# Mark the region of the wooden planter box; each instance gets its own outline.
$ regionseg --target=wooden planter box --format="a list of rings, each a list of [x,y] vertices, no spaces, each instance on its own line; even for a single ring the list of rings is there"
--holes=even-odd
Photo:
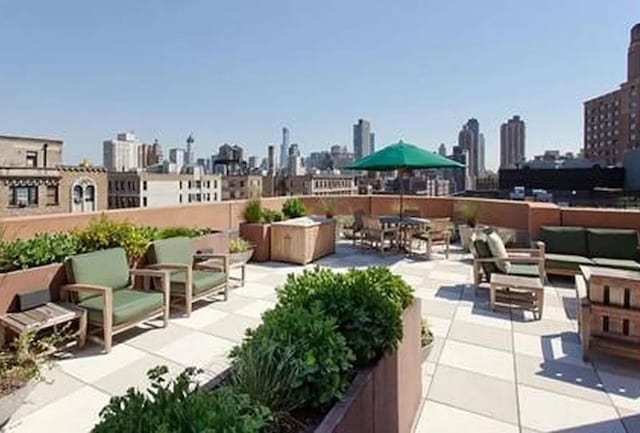
[[[329,219],[325,217],[313,216],[308,216],[275,223],[271,227],[271,260],[295,263],[305,265],[319,258],[335,252],[335,243],[336,223],[335,219]]]
[[[0,274],[0,314],[15,310],[16,306],[16,294],[27,293],[38,289],[49,288],[51,292],[51,298],[55,300],[59,299],[59,287],[65,283],[66,275],[63,264],[59,263],[56,263],[47,265],[23,270],[19,270]]]
[[[251,260],[257,262],[263,262],[271,260],[271,224],[255,223],[241,223],[239,227],[240,236],[255,246],[255,250]]]
[[[209,234],[191,239],[191,242],[194,253],[198,251],[207,250],[211,250],[215,253],[227,253],[228,251],[229,237],[227,232],[217,231]]]
[[[420,405],[422,389],[422,375],[421,371],[422,355],[420,344],[421,302],[417,300],[403,312],[403,338],[397,349],[380,360],[377,365],[359,372],[341,401],[336,403],[313,433],[410,433]]]

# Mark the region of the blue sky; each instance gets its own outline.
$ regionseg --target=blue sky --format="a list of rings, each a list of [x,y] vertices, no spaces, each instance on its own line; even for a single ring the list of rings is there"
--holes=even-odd
[[[485,0],[402,0],[394,1],[338,0],[132,1],[0,0],[0,133],[58,137],[65,140],[65,161],[74,164],[85,156],[101,164],[101,142],[119,131],[133,130],[146,142],[158,138],[165,147],[180,146],[193,130],[198,155],[210,154],[224,141],[243,144],[250,154],[265,155],[267,143],[279,143],[281,126],[290,126],[292,142],[298,142],[305,153],[334,144],[352,145],[352,125],[359,116],[371,120],[379,146],[403,138],[435,150],[440,142],[455,143],[460,126],[471,116],[478,117],[487,142],[487,165],[497,166],[500,123],[513,114],[521,114],[527,122],[527,157],[549,148],[577,151],[582,142],[582,101],[619,85],[626,78],[626,53],[631,25],[640,21],[640,8],[636,0],[541,0],[531,1]]]

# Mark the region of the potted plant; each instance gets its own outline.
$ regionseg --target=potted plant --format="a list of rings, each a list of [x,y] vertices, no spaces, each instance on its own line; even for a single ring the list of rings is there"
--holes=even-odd
[[[321,199],[321,207],[322,211],[326,217],[326,218],[330,219],[334,217],[335,215],[336,207],[337,207],[335,199],[331,198]]]
[[[20,335],[5,349],[0,352],[0,427],[6,424],[27,397],[38,381],[42,376],[43,369],[47,366],[57,345],[64,341],[64,336],[60,334],[53,334],[47,337],[36,339],[36,332],[28,332]]]
[[[245,263],[249,261],[255,250],[252,244],[246,240],[240,237],[229,240],[229,262],[235,264]]]
[[[426,361],[430,354],[433,346],[434,341],[434,337],[430,328],[428,325],[427,321],[423,319],[421,322],[420,336],[422,357],[422,362]]]
[[[251,260],[258,262],[262,262],[270,260],[270,235],[271,221],[275,220],[276,216],[272,217],[271,210],[263,209],[261,201],[258,197],[253,199],[248,200],[243,211],[243,217],[245,221],[239,225],[240,236],[254,246],[254,251]]]
[[[282,207],[282,214],[289,219],[301,217],[305,215],[306,210],[304,205],[302,201],[298,198],[289,198],[285,200],[285,201]]]
[[[483,228],[478,226],[479,208],[476,202],[468,201],[456,203],[455,210],[456,218],[458,221],[458,229],[462,248],[466,251],[469,251],[471,235],[476,231]]]

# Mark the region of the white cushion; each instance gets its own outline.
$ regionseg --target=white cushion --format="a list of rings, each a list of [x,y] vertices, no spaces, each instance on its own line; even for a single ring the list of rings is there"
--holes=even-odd
[[[492,253],[493,257],[503,259],[496,261],[497,267],[503,272],[508,273],[510,269],[511,264],[508,260],[508,254],[504,243],[502,239],[496,231],[492,231],[486,234],[486,238],[488,245],[489,249]]]

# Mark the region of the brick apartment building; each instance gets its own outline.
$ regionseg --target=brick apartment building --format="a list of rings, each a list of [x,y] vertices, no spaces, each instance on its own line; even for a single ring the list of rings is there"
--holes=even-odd
[[[628,50],[627,81],[621,84],[620,88],[587,101],[584,104],[584,157],[602,162],[607,165],[621,164],[626,151],[640,147],[640,23],[632,27],[630,45]]]
[[[91,166],[87,164],[75,166],[66,166],[62,164],[62,155],[63,141],[56,139],[0,135],[0,216],[16,216],[53,213],[101,211],[107,208],[107,174],[104,168]]]

